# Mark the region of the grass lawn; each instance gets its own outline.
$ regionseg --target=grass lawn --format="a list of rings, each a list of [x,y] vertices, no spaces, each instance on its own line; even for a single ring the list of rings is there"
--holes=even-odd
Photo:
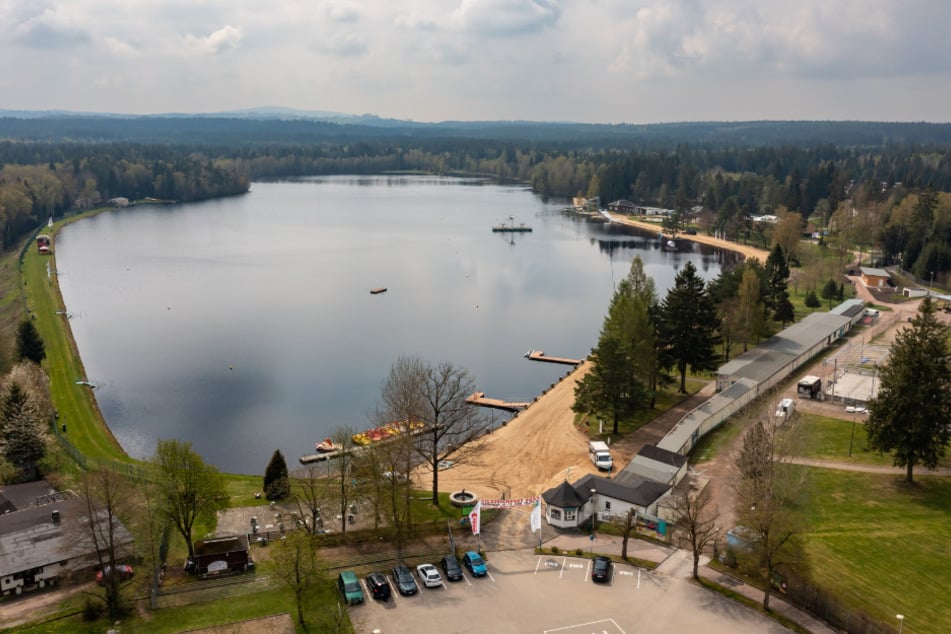
[[[104,423],[89,387],[75,383],[87,378],[69,329],[65,325],[66,316],[56,312],[64,310],[58,290],[55,256],[42,256],[31,246],[24,257],[20,273],[23,290],[36,327],[45,345],[46,357],[43,366],[49,376],[53,402],[59,413],[59,423],[67,425],[67,434],[72,443],[88,457],[125,462],[131,462]],[[57,225],[49,233],[55,232]]]
[[[890,467],[894,463],[890,454],[881,454],[868,448],[865,426],[857,420],[854,426],[854,438],[852,438],[852,421],[799,413],[800,420],[797,426],[797,437],[793,444],[793,452],[798,456],[854,464],[873,465]],[[951,456],[946,455],[938,464],[944,467],[951,467]],[[926,473],[925,467],[916,467],[916,473]],[[849,456],[850,440],[853,454]]]
[[[289,612],[298,632],[305,632],[296,622],[297,614],[292,592],[285,587],[280,586],[262,592],[218,599],[193,605],[164,609],[153,612],[141,609],[121,621],[119,629],[125,634],[138,632],[159,634],[177,632]],[[353,632],[345,612],[344,622],[340,627],[333,621],[338,597],[333,583],[329,581],[314,591],[306,600],[304,613],[309,632]],[[35,632],[73,634],[100,634],[108,629],[110,624],[104,617],[92,622],[84,622],[79,614],[51,622],[25,626],[7,631],[15,633]],[[68,600],[64,608],[81,609],[86,597],[81,595]]]
[[[945,598],[951,578],[951,478],[926,477],[910,488],[896,476],[813,469],[811,478],[814,489],[809,517],[811,527],[806,542],[814,577],[818,583],[846,603],[862,610],[887,624],[896,625],[895,614],[906,614],[905,629],[916,634],[951,632],[951,604]]]

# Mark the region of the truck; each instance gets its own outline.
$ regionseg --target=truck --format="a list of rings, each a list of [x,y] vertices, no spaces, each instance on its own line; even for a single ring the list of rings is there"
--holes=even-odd
[[[609,471],[613,465],[611,456],[608,445],[602,441],[590,441],[588,446],[589,456],[592,462],[601,470]]]

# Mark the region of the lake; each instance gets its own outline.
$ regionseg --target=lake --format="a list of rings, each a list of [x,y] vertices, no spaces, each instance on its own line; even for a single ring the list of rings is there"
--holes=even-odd
[[[583,358],[595,344],[616,282],[627,274],[633,256],[640,254],[662,297],[681,265],[691,260],[706,279],[713,279],[733,254],[681,240],[677,252],[662,251],[658,239],[625,228],[562,212],[563,203],[546,203],[523,187],[494,185],[480,180],[418,176],[316,177],[283,182],[255,182],[247,196],[172,206],[144,205],[99,215],[65,226],[56,237],[56,260],[60,284],[76,342],[105,420],[125,450],[136,458],[148,458],[159,438],[187,439],[208,461],[229,472],[262,473],[274,449],[281,449],[290,465],[341,424],[359,430],[375,425],[381,384],[398,355],[415,355],[432,364],[447,361],[472,373],[477,389],[494,398],[529,401],[567,372],[568,366],[526,361],[523,355],[532,348],[556,356]],[[493,233],[490,228],[511,218],[534,228],[530,233]],[[386,293],[370,294],[374,287],[387,287]]]

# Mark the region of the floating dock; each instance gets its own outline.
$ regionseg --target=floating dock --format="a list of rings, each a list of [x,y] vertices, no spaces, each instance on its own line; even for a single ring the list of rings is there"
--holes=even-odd
[[[525,354],[525,356],[528,360],[563,364],[577,366],[584,360],[549,356],[542,351],[532,350]]]
[[[524,409],[528,407],[530,403],[526,402],[509,402],[498,399],[486,398],[484,392],[476,392],[465,399],[467,403],[474,405],[516,412]]]

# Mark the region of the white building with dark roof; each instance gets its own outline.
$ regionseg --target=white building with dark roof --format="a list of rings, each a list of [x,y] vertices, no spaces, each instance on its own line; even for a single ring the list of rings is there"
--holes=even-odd
[[[550,525],[562,528],[575,528],[589,521],[596,512],[598,521],[608,521],[625,516],[632,508],[640,515],[656,516],[660,501],[670,493],[671,486],[626,472],[621,472],[615,478],[610,479],[590,474],[584,476],[572,484],[565,482],[543,493],[542,497],[546,504],[546,519]]]
[[[5,595],[52,585],[66,576],[93,569],[98,563],[96,550],[92,543],[87,505],[85,501],[70,491],[55,492],[46,481],[0,487],[0,508],[7,510],[0,516],[0,590]],[[120,524],[115,529],[119,550],[126,554],[131,554],[133,539],[127,529]],[[106,522],[105,511],[99,511],[96,516],[96,522]]]

